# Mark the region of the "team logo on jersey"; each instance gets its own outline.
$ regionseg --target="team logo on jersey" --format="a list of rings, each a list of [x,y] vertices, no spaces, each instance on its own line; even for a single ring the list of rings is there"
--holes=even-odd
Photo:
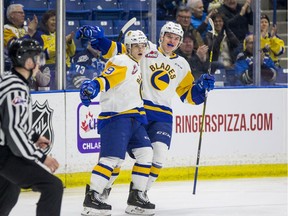
[[[145,57],[150,58],[157,58],[158,56],[158,52],[156,51],[152,51],[148,53],[145,55]]]
[[[53,109],[50,108],[47,100],[43,103],[45,104],[39,104],[38,101],[35,102],[32,107],[33,117],[33,127],[37,133],[41,135],[41,136],[45,136],[47,138],[51,141],[51,143],[44,151],[45,154],[47,155],[51,150],[53,146],[54,138],[54,134],[52,126],[52,121]]]
[[[156,89],[161,91],[165,90],[168,86],[170,82],[170,79],[168,74],[167,71],[163,70],[160,70],[156,71],[152,74],[151,79],[151,85]]]
[[[132,75],[136,73],[137,73],[138,70],[137,65],[133,65]]]

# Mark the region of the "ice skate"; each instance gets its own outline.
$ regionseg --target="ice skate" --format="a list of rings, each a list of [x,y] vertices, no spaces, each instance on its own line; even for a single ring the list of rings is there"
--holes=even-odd
[[[125,211],[127,214],[136,215],[142,215],[151,216],[155,214],[155,204],[151,203],[148,198],[147,193],[135,189],[131,189],[129,193],[129,196],[127,202],[128,205]]]
[[[111,191],[111,188],[105,188],[102,193],[101,195],[100,193],[100,199],[104,201],[108,199],[109,196]]]
[[[88,186],[87,184],[86,189],[85,198],[83,204],[84,209],[83,210],[81,214],[83,216],[111,216],[111,212],[112,208],[111,205],[108,204],[102,201],[100,197],[100,194],[93,190],[90,190],[89,184]]]

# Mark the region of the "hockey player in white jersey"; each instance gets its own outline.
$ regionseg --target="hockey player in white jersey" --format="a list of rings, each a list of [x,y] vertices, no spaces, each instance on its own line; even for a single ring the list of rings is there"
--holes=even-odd
[[[183,38],[183,32],[182,28],[179,24],[172,22],[167,22],[161,29],[159,41],[159,46],[149,42],[149,49],[147,49],[141,62],[141,66],[143,81],[143,94],[144,106],[148,121],[146,129],[152,144],[153,150],[153,159],[148,182],[147,181],[146,192],[150,189],[153,183],[157,179],[167,154],[170,147],[172,132],[172,99],[175,92],[183,102],[193,105],[197,105],[203,103],[205,99],[205,92],[213,89],[215,80],[213,75],[203,74],[198,80],[194,80],[191,70],[187,61],[182,57],[175,54],[174,51],[181,45]],[[83,26],[77,32],[75,37],[84,37],[90,39],[93,47],[101,50],[104,58],[108,58],[119,53],[125,53],[126,49],[124,45],[118,42],[115,42],[105,38],[103,32],[96,26]],[[135,187],[132,179],[131,189]]]
[[[140,212],[145,215],[153,215],[155,210],[155,205],[149,202],[144,194],[149,176],[152,160],[153,152],[149,138],[143,125],[147,124],[147,120],[144,108],[141,94],[142,90],[142,82],[141,71],[139,63],[144,54],[148,44],[147,39],[142,31],[128,31],[125,36],[124,43],[127,50],[127,54],[118,55],[113,57],[106,63],[105,68],[99,77],[89,80],[83,82],[80,91],[80,97],[82,102],[85,106],[89,106],[92,100],[101,92],[100,98],[101,112],[98,117],[97,128],[101,138],[101,144],[100,157],[97,165],[93,168],[90,183],[86,188],[85,199],[83,205],[84,209],[81,215],[111,215],[111,205],[107,204],[102,198],[107,191],[104,190],[115,170],[119,169],[125,158],[126,150],[136,161],[133,167],[132,176],[134,188],[129,192],[127,212]],[[113,181],[116,179],[112,177]]]

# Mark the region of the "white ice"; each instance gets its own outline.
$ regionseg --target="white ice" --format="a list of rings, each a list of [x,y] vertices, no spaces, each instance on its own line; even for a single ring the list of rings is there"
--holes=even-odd
[[[151,202],[156,203],[156,216],[250,216],[288,216],[288,207],[287,186],[288,178],[253,178],[249,179],[217,180],[210,181],[202,180],[197,182],[196,196],[192,194],[193,188],[193,181],[161,182],[155,184],[148,194]],[[85,186],[82,187],[65,189],[62,205],[62,216],[80,216],[82,209],[82,204],[84,197]],[[109,198],[108,203],[112,205],[112,216],[127,216],[124,211],[126,206],[129,184],[117,184],[114,185]],[[22,192],[16,205],[9,216],[31,216],[35,215],[36,204],[40,194],[33,192]]]

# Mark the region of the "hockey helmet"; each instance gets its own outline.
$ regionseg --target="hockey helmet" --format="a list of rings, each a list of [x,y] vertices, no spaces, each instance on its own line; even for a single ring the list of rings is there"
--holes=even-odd
[[[160,37],[159,42],[160,40],[165,33],[172,33],[177,35],[181,37],[180,41],[180,45],[181,44],[183,40],[183,36],[184,32],[180,24],[172,22],[167,22],[166,25],[165,23],[161,29],[160,33]]]
[[[12,62],[14,68],[15,67],[24,67],[25,63],[28,58],[32,58],[35,64],[36,62],[40,65],[44,65],[45,63],[45,56],[43,52],[42,53],[42,48],[39,43],[39,42],[33,39],[30,39],[27,38],[23,39],[17,39],[11,43],[8,50],[8,54]]]
[[[124,39],[124,43],[126,47],[127,50],[131,49],[131,45],[134,44],[141,44],[139,43],[147,44],[148,42],[148,40],[146,36],[142,31],[138,30],[132,30],[128,31],[125,35]]]

